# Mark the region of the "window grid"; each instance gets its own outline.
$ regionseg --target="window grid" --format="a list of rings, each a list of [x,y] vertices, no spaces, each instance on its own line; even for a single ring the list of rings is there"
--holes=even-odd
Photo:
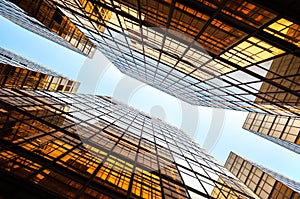
[[[60,194],[64,189],[66,197],[82,196],[87,194],[99,197],[105,195],[115,198],[125,196],[129,194],[133,197],[154,198],[174,198],[178,196],[188,198],[193,194],[209,197],[214,189],[221,191],[226,188],[233,195],[240,194],[247,195],[244,189],[240,189],[224,172],[221,165],[205,152],[182,131],[161,122],[124,105],[118,103],[107,97],[94,97],[90,95],[47,92],[39,91],[25,91],[5,89],[0,89],[0,102],[13,107],[14,112],[2,112],[1,119],[16,121],[32,121],[25,124],[32,126],[27,134],[19,134],[23,139],[17,142],[5,138],[5,134],[1,133],[1,142],[5,140],[6,145],[18,147],[17,151],[1,150],[1,169],[21,177],[25,176],[32,182],[44,189]],[[194,185],[184,180],[183,175],[179,167],[188,175],[194,175],[193,179],[202,187],[199,191]],[[5,127],[7,132],[17,129],[21,129],[23,124],[16,122],[9,127]],[[47,106],[38,106],[46,109],[38,114],[32,114],[26,110],[34,111],[38,105],[47,104]],[[53,118],[53,113],[60,110],[60,114]],[[106,190],[115,190],[115,192],[103,192],[102,187]],[[63,122],[68,114],[67,125]],[[23,101],[28,102],[25,110]],[[226,180],[226,184],[222,185],[222,179]],[[66,105],[73,108],[63,109]],[[55,189],[56,184],[62,187]],[[18,151],[25,152],[18,155]]]

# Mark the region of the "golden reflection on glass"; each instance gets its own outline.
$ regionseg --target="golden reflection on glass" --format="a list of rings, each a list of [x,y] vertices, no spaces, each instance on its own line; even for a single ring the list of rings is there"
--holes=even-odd
[[[250,37],[245,41],[239,44],[233,48],[221,55],[221,57],[230,61],[240,66],[244,67],[263,60],[273,57],[280,54],[284,54],[282,53],[286,52],[269,44],[261,40],[254,37]]]
[[[71,45],[87,55],[91,57],[95,48],[94,44],[85,36],[83,32],[76,27],[54,4],[44,0],[39,1],[27,0],[17,1],[19,0],[13,0],[11,1],[21,8],[39,21],[43,24],[49,29],[53,32],[61,37],[71,44]]]
[[[78,88],[80,83],[78,82],[61,77],[56,77],[52,75],[44,74],[40,72],[33,71],[25,68],[14,67],[14,66],[8,64],[0,63],[0,86],[6,88],[19,88],[33,90],[33,89],[42,90],[57,91],[62,92],[75,93]]]
[[[94,21],[97,21],[101,23],[108,21],[111,19],[112,13],[111,11],[100,6],[88,0],[79,0],[79,2],[87,15],[92,20],[93,24],[97,26],[99,31],[103,33],[105,30],[105,26],[94,23]],[[101,0],[100,2],[102,3],[106,3],[105,2]]]
[[[291,198],[292,194],[298,195],[293,189],[297,188],[297,183],[292,180],[288,179],[287,178],[256,164],[245,159],[231,152],[227,159],[226,164],[225,162],[225,167],[230,171],[237,177],[250,189],[260,198]],[[282,183],[287,183],[286,185]]]
[[[251,3],[247,1],[241,0],[230,0],[226,2],[225,7],[222,11],[222,12],[235,18],[236,19],[255,27],[258,28],[262,26],[268,22],[272,19],[276,17],[276,14],[270,12],[265,9]]]
[[[0,108],[0,127],[6,131],[0,131],[0,137],[2,142],[12,146],[13,151],[8,148],[0,152],[0,168],[4,171],[29,181],[42,188],[66,198],[81,197],[110,198],[104,195],[108,195],[114,198],[124,198],[128,196],[132,198],[176,198],[187,199],[191,196],[200,196],[210,193],[215,187],[215,181],[223,170],[188,137],[181,132],[139,113],[124,105],[110,102],[110,98],[99,97],[96,103],[93,96],[80,94],[69,94],[37,91],[13,91],[9,89],[0,89],[0,103],[9,103],[19,111],[11,111],[6,107]],[[218,191],[233,197],[249,193],[236,184],[231,186],[232,180],[224,180],[216,184]],[[71,105],[75,107],[71,112],[63,114],[49,106],[66,106],[65,99],[78,102]],[[86,115],[84,121],[76,120],[76,115],[82,115]],[[118,121],[118,125],[106,123],[108,116],[112,122]],[[98,106],[90,112],[91,106]],[[5,127],[4,121],[10,121]],[[121,115],[123,119],[117,120]],[[77,111],[81,114],[72,113]],[[26,108],[23,108],[25,102]]]
[[[252,191],[249,188],[239,181],[235,179],[233,179],[229,180],[228,178],[224,176],[225,177],[220,176],[218,180],[214,189],[212,190],[211,195],[211,196],[216,198],[219,199],[229,199],[227,198],[234,199],[239,199],[243,198],[244,199],[248,198],[248,196],[250,196],[256,199],[257,199],[261,198],[259,197]],[[249,195],[245,195],[241,193],[244,192],[248,194]],[[237,191],[235,190],[239,190],[239,192]]]
[[[133,184],[131,192],[133,197],[135,196],[133,195],[139,196],[146,199],[151,198],[158,199],[162,198],[161,192],[160,179],[156,174],[151,174],[150,172],[137,167],[135,170]]]
[[[95,176],[103,180],[109,184],[112,184],[122,189],[127,191],[129,187],[130,179],[133,172],[133,165],[125,161],[114,156],[109,156],[99,171]]]
[[[277,37],[287,41],[291,43],[296,45],[296,46],[300,47],[300,25],[299,25],[288,20],[283,18],[282,18],[277,21],[273,23],[263,30]]]

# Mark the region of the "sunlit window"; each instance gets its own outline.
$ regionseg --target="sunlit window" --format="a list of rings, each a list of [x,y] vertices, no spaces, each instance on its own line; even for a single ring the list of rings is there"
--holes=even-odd
[[[300,27],[299,25],[288,20],[283,18],[282,18],[277,21],[273,23],[263,30],[275,36],[288,41],[289,42],[294,44],[300,47]]]
[[[221,57],[226,59],[238,65],[243,67],[262,61],[280,54],[286,52],[282,50],[254,37],[250,37],[245,41],[239,44],[232,49],[231,49],[227,52],[221,55]]]

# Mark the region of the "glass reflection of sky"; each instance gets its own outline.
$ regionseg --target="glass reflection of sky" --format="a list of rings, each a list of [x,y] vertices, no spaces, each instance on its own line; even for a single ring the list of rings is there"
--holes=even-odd
[[[221,162],[224,163],[230,151],[233,151],[257,162],[294,179],[300,182],[300,173],[296,172],[300,166],[300,159],[298,155],[266,140],[248,132],[242,129],[242,125],[246,118],[247,113],[243,112],[232,111],[226,110],[225,121],[222,135],[219,139],[217,145],[211,153],[215,157]],[[84,57],[62,47],[45,39],[35,35],[13,24],[7,20],[1,17],[0,20],[1,34],[0,46],[7,49],[22,55],[36,62],[50,67],[54,70],[71,78],[76,79],[81,66],[85,59]],[[148,108],[142,111],[149,112],[152,106],[160,105],[163,106],[166,113],[167,122],[172,123],[177,127],[181,117],[173,117],[180,112],[180,107],[174,109],[164,105],[172,101],[178,101],[175,98],[167,95],[159,95],[159,91],[154,92],[158,92],[157,96],[161,97],[159,100],[155,99],[155,104],[151,93],[142,93],[150,90],[154,88],[146,87],[141,89],[131,98],[132,104],[136,102],[135,107],[141,109]],[[97,90],[97,94],[104,95],[112,95],[114,87],[123,76],[116,68],[110,67],[98,83]],[[195,138],[200,144],[204,141],[211,122],[218,122],[211,119],[212,109],[204,107],[196,107],[199,112],[199,126]],[[170,118],[177,118],[173,122]]]

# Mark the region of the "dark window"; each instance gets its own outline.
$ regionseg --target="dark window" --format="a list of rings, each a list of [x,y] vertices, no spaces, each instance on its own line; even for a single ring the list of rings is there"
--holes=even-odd
[[[59,10],[57,9],[56,8],[54,15],[53,16],[53,20],[57,22],[58,24],[62,24],[61,23],[63,19],[63,18]]]

